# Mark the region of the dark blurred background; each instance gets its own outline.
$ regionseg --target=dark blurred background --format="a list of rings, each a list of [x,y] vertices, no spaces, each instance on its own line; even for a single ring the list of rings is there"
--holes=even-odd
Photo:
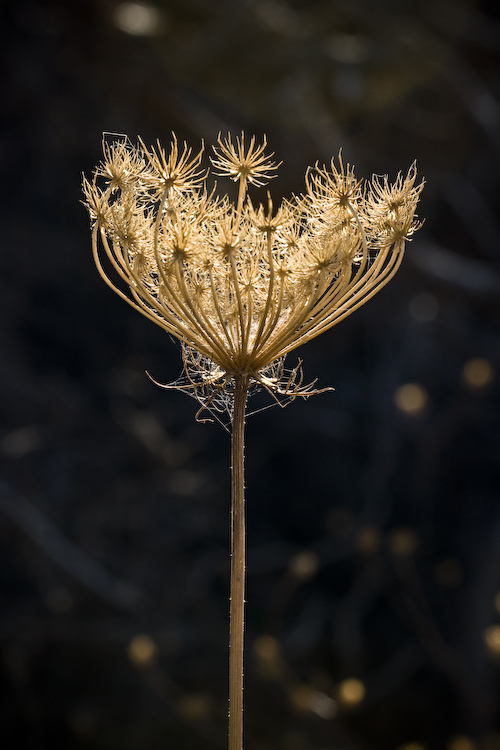
[[[415,158],[426,183],[419,214],[426,219],[394,281],[351,317],[301,350],[306,376],[336,391],[255,414],[248,420],[248,614],[246,668],[246,750],[500,750],[500,710],[499,298],[500,284],[500,13],[495,0],[157,0],[140,3],[115,0],[11,0],[2,4],[1,248],[0,441],[0,733],[3,747],[21,750],[221,750],[226,743],[229,484],[229,435],[217,424],[196,423],[197,404],[180,393],[159,390],[144,373],[168,383],[181,373],[179,348],[162,331],[130,309],[102,283],[91,260],[89,220],[81,201],[81,177],[99,162],[103,130],[168,142],[172,130],[195,147],[213,143],[219,131],[265,134],[282,167],[272,187],[275,198],[302,191],[305,167],[342,152],[361,176],[406,170]],[[259,409],[269,403],[258,395],[250,406]]]

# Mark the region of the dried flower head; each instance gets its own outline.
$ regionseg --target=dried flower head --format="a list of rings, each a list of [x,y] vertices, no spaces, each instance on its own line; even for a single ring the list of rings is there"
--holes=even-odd
[[[266,155],[265,150],[268,142],[265,137],[263,143],[257,146],[255,136],[251,137],[249,145],[245,147],[244,132],[237,138],[234,145],[230,134],[224,139],[219,134],[218,147],[213,147],[217,158],[211,160],[214,167],[219,170],[216,174],[220,176],[229,176],[233,181],[250,182],[259,188],[276,175],[270,174],[271,171],[275,170],[280,166],[271,161],[273,154]]]
[[[206,174],[200,171],[203,148],[196,154],[173,138],[168,153],[160,146],[148,149],[142,141],[137,148],[123,141],[105,145],[103,162],[96,171],[93,181],[84,180],[84,193],[93,224],[93,251],[98,270],[108,285],[129,304],[182,342],[188,383],[209,400],[214,392],[221,392],[231,379],[241,375],[273,392],[290,396],[312,392],[284,374],[282,360],[286,354],[327,330],[361,306],[392,278],[402,261],[405,243],[419,226],[414,216],[423,183],[417,184],[415,165],[391,185],[387,177],[374,179],[366,189],[355,177],[353,168],[341,161],[307,170],[305,195],[285,200],[275,212],[269,195],[264,205],[254,207],[247,194],[248,182],[260,187],[277,167],[265,152],[266,141],[258,145],[254,136],[246,146],[243,134],[234,141],[230,135],[218,141],[212,162],[218,173],[239,182],[237,204],[207,191]],[[300,381],[299,369],[293,375]]]

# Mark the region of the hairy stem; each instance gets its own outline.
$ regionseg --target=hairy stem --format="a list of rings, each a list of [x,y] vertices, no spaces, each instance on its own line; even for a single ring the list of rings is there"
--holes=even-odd
[[[244,485],[244,435],[246,403],[248,388],[248,376],[235,376],[235,386],[232,425],[231,456],[231,561],[230,608],[229,671],[229,737],[228,746],[229,750],[242,750],[243,744],[243,670],[245,579],[245,508]]]

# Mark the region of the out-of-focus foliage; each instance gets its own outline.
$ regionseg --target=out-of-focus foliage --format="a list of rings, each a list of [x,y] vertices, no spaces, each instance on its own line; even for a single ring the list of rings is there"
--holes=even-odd
[[[197,148],[201,137],[212,142],[220,131],[265,133],[283,167],[270,186],[274,198],[302,192],[304,167],[342,151],[359,174],[394,173],[416,161],[426,183],[419,215],[427,217],[392,285],[338,327],[301,350],[306,376],[336,387],[335,393],[254,414],[248,424],[249,569],[246,680],[247,750],[330,750],[334,748],[496,750],[500,747],[499,356],[500,228],[500,23],[495,2],[427,2],[194,0],[133,3],[104,0],[10,1],[3,24],[2,208],[0,465],[1,685],[0,727],[8,746],[51,750],[224,747],[226,715],[228,540],[228,436],[219,425],[195,424],[196,403],[154,387],[143,372],[167,382],[181,370],[176,344],[108,292],[92,265],[87,214],[80,204],[80,176],[99,160],[103,130],[167,141],[171,130]],[[251,402],[256,411],[269,404],[262,393]]]

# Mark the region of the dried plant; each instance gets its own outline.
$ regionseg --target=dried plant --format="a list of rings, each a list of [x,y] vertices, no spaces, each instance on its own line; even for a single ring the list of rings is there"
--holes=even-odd
[[[243,634],[245,570],[244,479],[244,430],[247,396],[252,386],[262,386],[278,400],[315,394],[314,384],[303,385],[300,363],[289,373],[283,365],[285,355],[338,323],[371,298],[392,278],[402,261],[405,243],[420,226],[414,215],[424,182],[417,184],[415,164],[391,185],[386,177],[373,179],[368,186],[356,179],[353,168],[339,158],[327,167],[317,165],[307,171],[305,194],[283,201],[275,212],[269,193],[264,204],[254,205],[248,194],[248,184],[261,188],[279,167],[266,152],[266,141],[258,145],[254,136],[246,143],[243,133],[239,138],[219,137],[212,163],[215,173],[239,183],[236,203],[207,189],[207,172],[201,168],[203,148],[195,154],[173,136],[168,153],[161,147],[132,146],[126,138],[104,145],[104,157],[91,182],[84,178],[83,188],[93,224],[92,240],[95,263],[105,282],[129,304],[182,342],[185,380],[171,387],[191,389],[205,408],[228,408],[232,425],[232,496],[229,750],[241,750],[243,733]]]

